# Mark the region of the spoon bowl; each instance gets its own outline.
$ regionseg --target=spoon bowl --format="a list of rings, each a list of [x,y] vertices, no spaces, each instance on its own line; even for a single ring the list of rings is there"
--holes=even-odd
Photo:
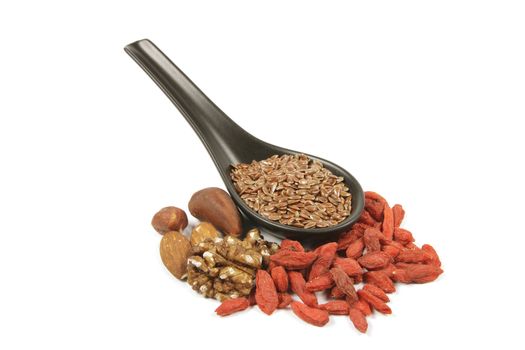
[[[336,176],[342,176],[352,196],[350,215],[337,225],[321,228],[312,228],[306,229],[282,224],[276,221],[269,220],[250,208],[237,193],[230,176],[231,166],[235,164],[263,160],[275,155],[292,154],[305,154],[273,145],[258,139],[247,132],[234,122],[223,112],[161,51],[150,41],[145,39],[126,45],[125,50],[163,91],[179,110],[197,134],[209,153],[225,185],[233,200],[245,218],[262,227],[271,234],[277,237],[294,239],[303,241],[307,240],[320,241],[337,239],[340,233],[347,231],[350,227],[359,217],[364,207],[364,197],[362,189],[357,180],[345,169],[327,160],[312,155],[306,154],[311,159],[319,161]]]

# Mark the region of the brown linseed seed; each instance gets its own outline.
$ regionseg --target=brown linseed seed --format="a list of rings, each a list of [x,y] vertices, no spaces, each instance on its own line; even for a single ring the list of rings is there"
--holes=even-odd
[[[351,209],[351,194],[342,177],[335,176],[318,161],[312,160],[305,155],[286,155],[275,155],[262,161],[253,161],[249,164],[241,163],[232,166],[231,177],[237,191],[245,203],[252,209],[268,219],[287,225],[304,228],[322,228],[336,225],[349,216]]]

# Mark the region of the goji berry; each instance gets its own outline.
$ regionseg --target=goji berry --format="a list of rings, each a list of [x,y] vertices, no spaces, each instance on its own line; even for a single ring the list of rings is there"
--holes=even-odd
[[[328,301],[327,303],[321,304],[319,305],[319,309],[325,310],[326,311],[330,314],[337,315],[347,315],[349,311],[349,305],[346,301],[342,300],[335,300],[333,301]]]
[[[318,304],[316,295],[313,293],[306,290],[306,283],[303,276],[300,272],[294,271],[289,271],[288,274],[290,287],[293,292],[297,294],[302,301],[307,305],[313,307],[317,307]]]
[[[258,270],[256,274],[256,290],[255,297],[257,304],[262,311],[270,316],[274,312],[277,307],[279,302],[277,292],[273,281],[270,275],[266,271],[262,270]]]
[[[380,271],[369,271],[364,275],[366,283],[372,284],[378,287],[387,293],[391,293],[395,292],[395,288],[394,284],[390,278],[384,273]]]
[[[299,252],[304,252],[304,248],[300,242],[293,240],[285,239],[281,241],[281,249],[286,249]]]
[[[356,232],[361,235],[363,235],[365,230],[371,226],[361,223],[357,222],[352,226],[352,230],[358,231]]]
[[[353,324],[356,329],[363,333],[366,333],[368,325],[365,315],[358,309],[356,308],[351,308],[349,311],[349,317]]]
[[[276,288],[278,292],[286,292],[288,289],[288,276],[286,271],[283,266],[278,266],[274,268],[273,268],[270,272]]]
[[[319,255],[320,250],[322,246],[323,245],[319,246],[313,250],[312,249],[313,254],[314,252],[318,257]]]
[[[381,249],[381,245],[379,239],[382,235],[380,231],[378,229],[374,228],[369,228],[365,230],[364,234],[363,239],[367,252],[371,252],[378,251]]]
[[[371,293],[371,294],[384,301],[385,302],[389,302],[390,300],[386,293],[383,290],[376,286],[372,284],[365,284],[362,289],[367,291]]]
[[[396,269],[396,267],[394,264],[390,263],[384,268],[380,270],[376,270],[375,272],[379,272],[382,273],[391,278],[393,274]]]
[[[405,264],[400,268],[396,269],[393,278],[395,281],[405,283],[425,283],[433,281],[444,271],[440,267],[432,265],[422,264]]]
[[[396,262],[395,265],[396,270],[400,269],[409,268],[414,264],[412,263],[400,262]]]
[[[408,277],[407,271],[401,268],[396,268],[396,269],[391,277],[393,281],[403,283],[412,283],[412,282]]]
[[[221,304],[215,311],[219,316],[227,316],[232,314],[246,309],[250,306],[250,301],[244,297],[240,297],[235,299],[230,299],[224,300]]]
[[[404,217],[405,213],[405,212],[403,208],[400,204],[395,204],[392,208],[393,215],[394,221],[394,227],[400,227],[400,225]]]
[[[388,305],[380,299],[373,295],[367,291],[361,289],[361,290],[357,291],[358,295],[364,299],[367,302],[375,309],[380,312],[384,314],[391,314],[392,311]]]
[[[333,299],[341,299],[345,298],[345,295],[341,289],[340,289],[336,286],[334,286],[331,290],[329,296]]]
[[[372,217],[368,211],[364,210],[363,210],[361,215],[358,220],[359,224],[360,223],[374,227],[378,224],[378,221],[377,221]]]
[[[311,280],[315,278],[328,271],[335,257],[338,244],[334,242],[330,242],[332,243],[327,243],[319,247],[317,259],[314,262],[311,267],[309,275],[308,280]]]
[[[424,263],[429,262],[432,258],[428,252],[421,250],[410,250],[406,249],[401,251],[400,252],[396,257],[395,260],[396,262],[415,263]]]
[[[356,259],[362,256],[363,251],[365,246],[362,238],[359,238],[348,246],[345,252],[347,257],[350,258]]]
[[[394,231],[394,220],[392,208],[385,202],[384,215],[382,226],[382,232],[384,237],[388,240],[392,240]]]
[[[367,316],[372,314],[372,310],[368,302],[367,302],[360,296],[358,296],[358,300],[354,302],[350,303],[349,303],[351,308],[356,308],[360,310],[363,314],[363,315]]]
[[[371,191],[366,191],[364,195],[365,197],[365,199],[371,199],[384,203],[386,202],[385,198],[378,194],[378,193]]]
[[[387,244],[382,247],[382,251],[389,255],[391,258],[395,258],[399,253],[401,249],[391,244]]]
[[[382,269],[392,262],[391,256],[386,253],[382,251],[373,251],[364,255],[357,260],[360,265],[365,268],[369,270],[373,270]]]
[[[334,282],[332,276],[330,272],[325,272],[325,273],[307,282],[305,286],[306,290],[313,292],[322,291],[331,288],[334,284]]]
[[[352,258],[344,258],[338,257],[334,259],[333,266],[336,267],[340,267],[347,275],[351,276],[355,276],[363,273],[363,270],[361,266],[358,262],[358,261]]]
[[[413,242],[409,242],[407,243],[406,243],[404,247],[406,248],[404,249],[413,250],[420,250],[420,248]]]
[[[337,250],[343,250],[347,249],[349,245],[361,238],[363,236],[363,232],[354,229],[350,229],[352,230],[345,232],[339,236],[338,243]]]
[[[329,315],[327,311],[314,308],[308,306],[302,303],[294,300],[291,304],[292,311],[300,318],[304,321],[313,325],[321,327],[328,323],[329,319]]]
[[[404,245],[408,243],[413,242],[414,240],[412,233],[408,230],[397,227],[395,228],[394,229],[394,236],[393,236],[395,241],[399,242]]]
[[[286,307],[290,305],[290,304],[293,300],[291,296],[287,293],[278,293],[278,295],[279,303],[277,308],[280,309],[286,308]]]
[[[425,244],[420,248],[424,251],[431,257],[431,259],[429,263],[438,267],[442,266],[441,265],[441,262],[437,253],[434,248],[430,245],[429,244]]]
[[[338,288],[348,297],[352,300],[357,300],[357,296],[356,291],[353,285],[353,280],[339,267],[337,266],[330,269],[330,273],[331,273],[335,283]]]
[[[274,262],[278,265],[282,266],[290,270],[299,270],[307,268],[313,263],[317,256],[314,252],[299,252],[291,250],[285,249],[281,249],[276,253],[270,256],[270,261]]]
[[[395,241],[392,241],[385,244],[387,245],[391,245],[399,249],[400,250],[402,250],[406,248],[403,244],[394,240]]]
[[[383,219],[384,203],[371,198],[365,198],[365,208],[376,221],[383,221]]]
[[[280,266],[278,265],[274,262],[273,261],[269,261],[268,264],[267,271],[270,271],[277,266]]]

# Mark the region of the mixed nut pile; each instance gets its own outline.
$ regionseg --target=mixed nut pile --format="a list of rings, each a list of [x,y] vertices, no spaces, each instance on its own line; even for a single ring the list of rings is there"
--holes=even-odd
[[[391,207],[383,197],[374,192],[365,192],[365,207],[360,218],[349,231],[342,234],[337,242],[329,242],[308,251],[297,241],[283,240],[280,245],[265,241],[257,228],[251,229],[241,240],[242,230],[241,220],[238,210],[229,195],[219,188],[206,188],[193,195],[188,206],[192,215],[201,221],[192,231],[188,239],[182,232],[189,223],[184,211],[175,207],[162,208],[153,218],[152,226],[163,235],[160,246],[161,258],[168,270],[179,279],[186,279],[192,288],[204,296],[218,299],[222,304],[214,311],[221,316],[231,315],[256,304],[263,313],[270,315],[278,309],[289,308],[301,319],[315,326],[323,326],[328,323],[330,315],[346,315],[360,332],[366,332],[368,325],[366,317],[376,311],[383,314],[391,314],[388,294],[396,291],[395,283],[425,283],[433,281],[443,272],[439,258],[432,246],[425,244],[419,247],[415,244],[411,232],[400,227],[405,214],[401,205],[397,204]],[[348,190],[343,184],[338,194],[343,198],[352,198],[342,194]],[[337,180],[331,184],[332,188],[342,182]],[[328,300],[320,304],[318,297]],[[328,174],[325,179],[331,179],[333,175]],[[277,192],[277,185],[271,192]]]

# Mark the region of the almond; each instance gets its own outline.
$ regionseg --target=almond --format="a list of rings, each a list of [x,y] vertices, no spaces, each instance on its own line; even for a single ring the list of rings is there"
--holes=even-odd
[[[168,270],[178,279],[185,279],[187,275],[187,259],[191,254],[191,246],[188,239],[178,231],[169,231],[163,235],[160,244],[160,253],[162,261]]]

